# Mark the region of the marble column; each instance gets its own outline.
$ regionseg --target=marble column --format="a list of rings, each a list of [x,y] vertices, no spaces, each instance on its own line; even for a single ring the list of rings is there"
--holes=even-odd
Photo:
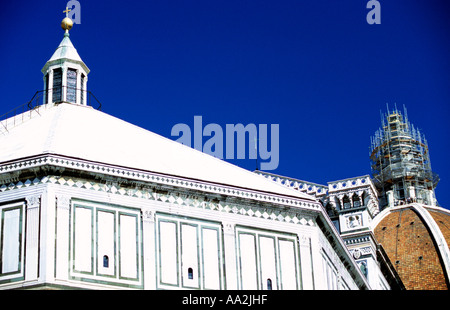
[[[39,235],[40,199],[40,195],[26,197],[26,251],[25,262],[25,281],[33,280],[37,280],[38,276],[38,268],[39,264],[38,260],[39,256]]]
[[[143,256],[144,278],[144,289],[149,290],[156,290],[156,271],[155,238],[155,212],[147,208],[141,208],[142,215],[143,235]]]
[[[237,278],[236,242],[235,231],[235,224],[227,222],[222,222],[223,235],[225,259],[226,281],[226,290],[234,290],[238,289]]]
[[[70,225],[69,221],[70,215],[70,206],[71,202],[70,197],[63,195],[57,195],[56,198],[56,262],[55,260],[56,268],[56,279],[63,280],[68,280],[69,260],[69,229]]]

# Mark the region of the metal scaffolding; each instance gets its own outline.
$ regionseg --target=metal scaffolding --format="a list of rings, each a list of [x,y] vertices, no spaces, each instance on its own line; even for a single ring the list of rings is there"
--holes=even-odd
[[[439,180],[438,174],[432,173],[427,142],[423,134],[408,121],[407,112],[405,106],[403,114],[395,108],[394,110],[390,111],[386,114],[382,115],[382,127],[377,130],[371,140],[370,155],[372,175],[374,183],[380,193],[380,207],[383,208],[392,204],[396,205],[411,202],[417,202],[429,205],[435,205],[434,190]]]

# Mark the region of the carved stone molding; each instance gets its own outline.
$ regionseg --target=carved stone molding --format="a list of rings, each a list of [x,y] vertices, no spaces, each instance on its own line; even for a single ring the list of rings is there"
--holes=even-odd
[[[353,256],[355,259],[359,259],[361,256],[361,251],[359,249],[355,249],[353,252]]]
[[[146,209],[142,209],[142,218],[144,222],[148,222],[153,223],[155,222],[155,211],[153,210]]]
[[[299,235],[298,237],[300,246],[305,247],[309,247],[310,245],[310,238],[308,236],[304,235]]]
[[[40,206],[40,195],[35,195],[37,196],[30,196],[26,197],[27,207],[28,211],[30,209],[39,208]]]
[[[234,235],[235,233],[235,225],[234,223],[224,222],[222,224],[224,234],[230,235]]]
[[[71,199],[69,196],[63,195],[58,195],[56,196],[57,202],[57,207],[60,209],[70,210],[70,205]]]
[[[311,212],[317,206],[304,202],[300,202],[303,209],[291,208],[286,208],[280,209],[275,203],[270,205],[252,204],[249,203],[245,204],[225,201],[211,201],[205,196],[199,196],[197,192],[193,195],[181,194],[174,190],[161,193],[149,188],[132,188],[119,187],[76,178],[57,176],[50,175],[23,182],[13,183],[0,186],[0,192],[11,190],[25,186],[35,186],[39,184],[54,184],[76,188],[108,193],[167,203],[176,205],[204,209],[228,213],[232,213],[252,217],[309,226],[315,226],[314,217]],[[57,207],[70,209],[70,197],[64,198],[62,195],[57,197],[62,205]],[[282,200],[286,203],[288,201]]]
[[[362,256],[369,255],[373,255],[374,253],[371,247],[369,246],[364,246],[366,247],[362,247],[349,250],[349,251],[355,259],[358,259],[362,257]]]
[[[0,165],[0,173],[12,172],[18,170],[29,169],[33,169],[44,166],[50,166],[56,169],[74,169],[84,171],[91,174],[96,173],[103,178],[107,176],[157,184],[164,186],[174,186],[180,188],[198,190],[207,193],[226,195],[232,197],[246,199],[256,202],[265,202],[273,204],[293,207],[313,211],[318,211],[322,208],[319,202],[277,195],[277,194],[259,192],[195,180],[195,181],[188,179],[135,170],[130,168],[125,168],[90,162],[54,155],[44,155],[37,158],[17,161],[17,162]],[[0,185],[0,192],[13,189],[19,187],[33,185],[42,181],[64,183],[66,185],[79,187],[90,186],[81,180],[74,181],[70,178],[66,179],[54,176],[48,176],[41,179],[27,180],[24,183],[20,182],[7,182]],[[114,191],[115,188],[120,195],[124,189],[119,186],[111,186],[111,184],[96,184],[92,183],[92,185],[102,190]]]
[[[362,226],[362,214],[360,213],[356,213],[358,214],[352,214],[348,216],[346,216],[346,224],[347,228],[351,229],[353,228],[357,228],[361,226]]]

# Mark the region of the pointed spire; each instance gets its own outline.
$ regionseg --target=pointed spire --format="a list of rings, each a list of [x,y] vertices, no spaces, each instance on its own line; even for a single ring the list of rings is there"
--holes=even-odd
[[[68,32],[66,32],[63,39],[60,43],[58,47],[55,51],[51,58],[50,57],[49,62],[56,60],[63,59],[65,59],[73,61],[78,62],[81,64],[85,65],[71,41],[69,37]]]
[[[88,72],[85,73],[89,73],[89,70],[82,60],[74,46],[71,41],[69,37],[69,31],[73,26],[73,21],[68,17],[68,13],[70,9],[66,7],[66,10],[62,12],[66,13],[66,17],[62,20],[61,25],[62,28],[65,32],[63,39],[56,50],[52,56],[48,61],[46,65],[50,62],[57,60],[63,60],[72,61],[79,64],[84,67],[84,70]],[[43,71],[46,69],[44,65]]]

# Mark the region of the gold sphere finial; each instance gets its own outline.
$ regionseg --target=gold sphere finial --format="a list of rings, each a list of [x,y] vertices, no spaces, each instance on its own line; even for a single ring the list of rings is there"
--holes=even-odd
[[[61,25],[62,29],[67,31],[71,29],[73,26],[73,22],[70,18],[66,17],[62,20]]]
[[[66,13],[66,17],[62,20],[61,25],[62,29],[65,30],[66,34],[73,26],[73,22],[68,16],[68,12],[71,10],[67,7],[66,6],[66,10],[62,12],[65,13]]]

